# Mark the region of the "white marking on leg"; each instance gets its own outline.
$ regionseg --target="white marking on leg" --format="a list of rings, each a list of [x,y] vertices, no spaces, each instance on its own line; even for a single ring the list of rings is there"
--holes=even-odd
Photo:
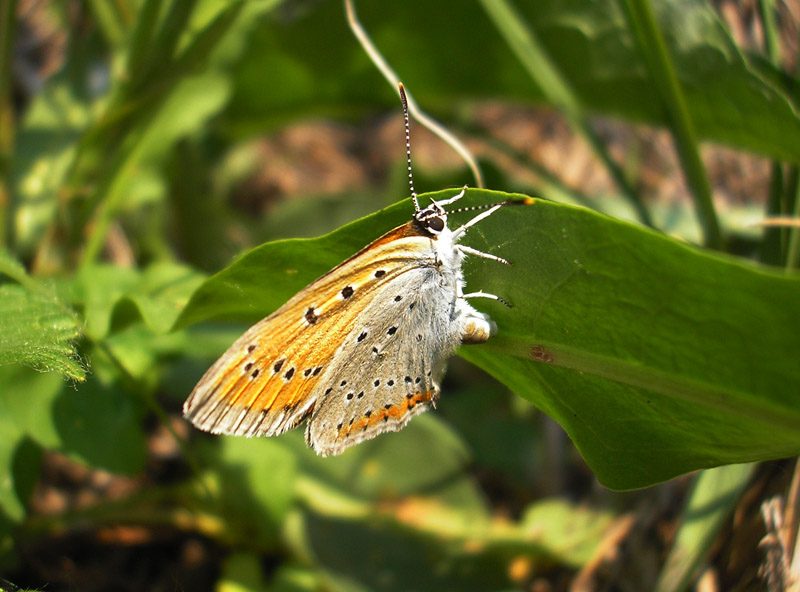
[[[503,264],[510,265],[509,261],[505,259],[492,254],[483,252],[473,248],[463,245],[457,245],[456,249],[465,254],[474,256],[495,261]]]
[[[461,297],[465,299],[474,298],[484,298],[493,300],[498,301],[503,301],[499,296],[481,291],[477,291],[479,292],[474,292],[462,295]]]
[[[496,205],[477,215],[460,227],[453,231],[452,239],[455,243],[464,235],[468,229],[484,219],[488,217],[501,208],[505,204],[496,204]]]
[[[456,195],[443,201],[439,201],[435,202],[440,206],[445,206],[454,203],[459,200],[465,196],[466,186],[464,186],[460,192]]]

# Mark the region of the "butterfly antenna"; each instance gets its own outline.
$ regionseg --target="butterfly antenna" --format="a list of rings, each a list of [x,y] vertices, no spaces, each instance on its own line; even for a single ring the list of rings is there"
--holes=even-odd
[[[420,211],[417,195],[414,186],[412,168],[410,136],[410,123],[408,103],[403,82],[398,82],[398,88],[402,104],[404,121],[406,158],[409,184],[411,196],[414,204],[415,211]]]
[[[535,201],[533,198],[528,197],[521,199],[510,199],[499,202],[460,207],[447,212],[451,214],[463,212],[480,211],[489,209],[498,206],[505,207],[505,206],[528,205],[532,205]]]

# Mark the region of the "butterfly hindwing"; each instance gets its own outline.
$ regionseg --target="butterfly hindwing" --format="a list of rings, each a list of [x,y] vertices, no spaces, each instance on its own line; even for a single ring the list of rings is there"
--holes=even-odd
[[[456,293],[439,288],[437,271],[433,266],[408,268],[391,282],[381,286],[375,297],[359,318],[333,357],[332,364],[338,371],[320,398],[307,427],[306,436],[308,442],[320,455],[337,454],[348,447],[387,431],[398,431],[415,415],[429,409],[437,400],[446,362],[459,338],[449,334],[458,330],[459,324],[451,318]]]

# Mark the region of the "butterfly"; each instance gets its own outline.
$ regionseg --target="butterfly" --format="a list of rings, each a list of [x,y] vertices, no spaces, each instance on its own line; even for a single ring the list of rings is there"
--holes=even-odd
[[[447,208],[465,196],[466,187],[454,196],[420,208],[411,177],[409,117],[405,92],[400,84],[406,135],[406,150],[414,212],[410,221],[394,228],[300,291],[280,308],[247,330],[204,374],[184,404],[184,414],[196,427],[214,433],[250,436],[272,436],[282,434],[307,419],[306,441],[320,456],[335,455],[356,444],[385,432],[398,431],[414,416],[436,405],[447,360],[459,345],[486,342],[497,329],[489,317],[469,304],[471,298],[503,299],[485,292],[466,293],[462,264],[466,256],[475,256],[507,264],[507,260],[458,243],[471,227],[513,201],[449,211],[484,210],[456,229],[449,229]]]

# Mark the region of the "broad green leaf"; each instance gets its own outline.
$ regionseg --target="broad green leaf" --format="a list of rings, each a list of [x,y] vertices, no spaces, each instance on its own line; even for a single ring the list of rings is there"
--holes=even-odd
[[[10,284],[0,284],[0,366],[15,364],[26,366],[47,372],[56,372],[73,380],[83,380],[85,370],[78,359],[74,344],[80,333],[77,317],[73,311],[68,308],[49,290],[23,275],[21,270],[4,264],[5,273],[14,273],[26,285]],[[0,265],[14,261],[4,255]]]
[[[476,481],[472,477],[464,445],[432,414],[420,416],[401,432],[388,434],[355,447],[339,457],[321,459],[308,450],[299,434],[289,434],[283,439],[295,445],[303,468],[297,487],[303,503],[303,520],[292,542],[300,557],[310,554],[317,559],[334,590],[358,589],[419,590],[453,589],[466,590],[502,589],[514,584],[514,575],[522,566],[527,575],[543,563],[575,564],[593,551],[610,523],[609,517],[590,511],[576,512],[574,508],[551,512],[559,504],[551,503],[540,512],[529,509],[530,520],[514,523],[493,520]],[[571,516],[569,537],[564,532],[560,520],[568,512]],[[542,517],[548,512],[557,517],[550,522]]]
[[[351,449],[341,456],[330,458],[319,457],[309,449],[299,434],[285,441],[294,445],[306,480],[306,490],[309,505],[323,513],[331,512],[338,502],[348,498],[356,504],[379,503],[383,500],[419,496],[429,497],[454,513],[454,524],[461,519],[460,528],[468,529],[475,523],[488,520],[488,510],[484,497],[466,471],[470,458],[464,445],[451,429],[428,414],[419,418],[402,431],[371,440]],[[423,456],[428,460],[424,464],[418,461]],[[462,516],[455,516],[455,510],[461,512]]]
[[[216,478],[217,498],[220,504],[219,509],[230,529],[235,532],[237,537],[260,549],[267,549],[276,546],[280,527],[294,498],[296,471],[296,462],[294,457],[280,441],[269,439],[223,438],[220,442],[219,458],[215,464],[218,472]]]
[[[57,448],[61,442],[54,422],[53,409],[55,402],[64,390],[67,395],[75,392],[73,386],[69,384],[58,374],[38,372],[29,368],[18,366],[7,366],[0,369],[0,415],[21,434],[29,437],[43,447]]]
[[[155,332],[163,333],[169,330],[188,302],[192,294],[205,278],[202,274],[188,267],[170,262],[160,262],[147,267],[142,274],[140,282],[135,289],[129,296],[130,300],[137,306],[147,326]]]
[[[143,271],[106,265],[92,265],[82,269],[72,287],[71,299],[84,306],[87,332],[95,339],[103,339],[111,330],[114,323],[124,324],[141,317],[149,329],[156,333],[164,333],[169,330],[195,290],[204,279],[201,274],[185,266],[169,262],[160,262],[150,266]]]
[[[273,576],[269,590],[271,592],[315,592],[320,590],[321,584],[319,575],[314,572],[310,567],[304,567],[288,564],[283,564],[278,568]]]
[[[536,541],[543,548],[543,552],[549,554],[563,564],[577,568],[587,564],[595,554],[607,531],[612,524],[614,516],[610,511],[600,511],[587,506],[577,505],[560,498],[540,500],[527,508],[518,528]]]
[[[318,5],[290,22],[279,18],[255,31],[249,50],[234,71],[235,93],[222,121],[230,132],[245,134],[307,113],[353,113],[355,109],[379,103],[395,105],[396,99],[347,28],[342,4],[331,2]],[[541,101],[546,97],[526,73],[478,2],[421,2],[386,3],[380,0],[363,0],[356,3],[362,23],[382,53],[425,106],[452,115],[452,106],[465,97]],[[713,9],[703,0],[657,0],[654,6],[688,100],[690,115],[701,138],[793,161],[800,160],[800,120],[791,102],[790,94],[749,66]],[[665,124],[665,111],[649,79],[646,68],[618,4],[612,0],[577,0],[570,2],[545,0],[537,2],[513,2],[527,27],[536,35],[548,56],[586,110],[659,125]],[[263,85],[266,70],[279,84]],[[307,40],[325,37],[326,44],[308,44]],[[469,65],[454,68],[453,63]]]
[[[84,309],[85,331],[94,340],[103,339],[110,331],[114,308],[124,296],[134,290],[139,278],[138,272],[133,269],[108,265],[99,265],[82,268],[71,287],[71,298],[75,304],[82,305]]]
[[[226,558],[223,565],[223,573],[215,588],[215,592],[257,592],[269,589],[261,566],[262,560],[257,554],[236,553]]]
[[[737,259],[700,250],[645,229],[617,221],[584,209],[538,201],[533,206],[505,208],[470,231],[465,244],[503,256],[514,264],[508,267],[473,258],[467,262],[468,288],[500,294],[515,306],[480,301],[477,306],[491,315],[499,327],[498,335],[483,346],[463,348],[460,353],[556,419],[567,431],[602,482],[613,488],[641,487],[699,468],[795,455],[800,449],[800,413],[798,403],[800,336],[795,329],[800,309],[800,280]],[[318,239],[275,241],[252,250],[201,285],[178,321],[179,325],[221,316],[254,321],[275,309],[293,293],[374,238],[409,218],[409,203],[400,203]],[[502,201],[510,195],[471,189],[465,203]],[[453,194],[450,190],[430,197],[443,198]]]
[[[0,557],[2,557],[6,542],[2,539],[11,526],[24,518],[29,500],[39,475],[42,445],[52,444],[56,439],[51,416],[48,412],[50,404],[64,385],[63,378],[54,373],[43,373],[19,366],[0,367],[0,473],[3,477],[0,481]]]
[[[16,365],[0,367],[0,475],[4,475],[0,482],[0,557],[5,543],[2,539],[5,528],[23,519],[34,484],[38,481],[42,446],[56,446],[59,442],[51,411],[53,402],[65,386],[64,378],[55,373],[44,373]]]
[[[5,530],[24,518],[26,505],[34,484],[36,475],[40,467],[40,450],[33,446],[31,441],[4,419],[0,423],[0,469],[4,477],[0,482],[0,541],[6,533]]]

